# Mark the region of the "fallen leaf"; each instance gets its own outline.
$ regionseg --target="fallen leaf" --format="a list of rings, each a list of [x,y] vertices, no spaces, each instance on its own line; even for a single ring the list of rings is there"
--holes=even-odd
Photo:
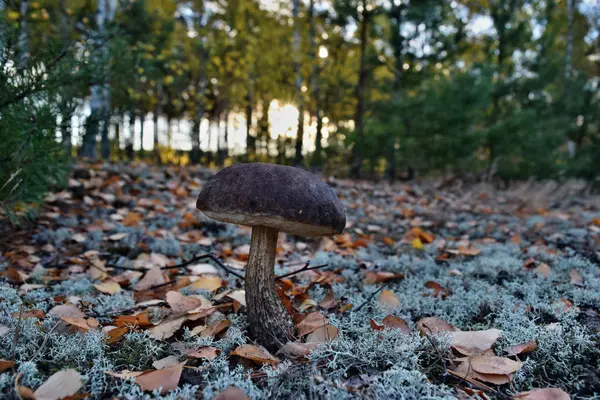
[[[338,303],[335,299],[335,294],[332,288],[330,290],[326,296],[318,303],[319,307],[320,307],[327,310],[336,307]]]
[[[424,246],[420,238],[414,238],[411,242],[412,247],[415,249],[419,250],[423,250],[424,248]]]
[[[314,342],[310,343],[306,343],[288,342],[278,350],[277,355],[282,354],[287,357],[293,359],[306,357],[319,346],[319,343]]]
[[[267,350],[261,347],[252,345],[245,344],[239,346],[234,350],[230,354],[254,361],[260,364],[276,364],[280,361],[268,352]]]
[[[563,390],[559,388],[545,388],[543,389],[534,389],[530,391],[526,392],[519,393],[513,396],[514,399],[527,400],[569,400],[571,399],[570,395]]]
[[[0,373],[1,373],[13,367],[15,363],[13,361],[5,360],[0,360]]]
[[[129,235],[129,233],[124,232],[113,234],[107,237],[111,241],[119,241],[121,240]]]
[[[403,333],[409,334],[412,332],[405,321],[401,319],[391,315],[387,315],[383,320],[383,325],[388,328],[400,330]]]
[[[149,371],[137,371],[123,370],[119,372],[107,371],[105,371],[105,375],[106,374],[113,377],[120,378],[124,379],[137,377]]]
[[[495,356],[479,355],[481,356],[476,356],[470,359],[470,363],[472,369],[482,374],[487,374],[508,375],[513,373],[520,369],[522,365],[521,362],[512,360],[508,358]]]
[[[468,362],[463,362],[458,365],[454,371],[450,370],[447,371],[453,373],[456,375],[466,379],[470,381],[474,380],[476,381],[471,383],[484,382],[491,383],[496,385],[500,385],[508,383],[512,380],[512,375],[492,374],[483,374],[476,371],[470,366]]]
[[[142,219],[142,218],[141,214],[134,212],[130,211],[121,222],[124,226],[133,227],[137,226],[138,224]]]
[[[202,337],[209,337],[218,335],[220,333],[226,329],[231,325],[231,321],[224,319],[226,320],[222,320],[214,322],[201,332],[200,335]]]
[[[582,285],[584,284],[584,280],[581,274],[575,269],[571,269],[570,274],[570,283],[574,285]]]
[[[440,297],[444,300],[450,293],[450,291],[438,283],[434,281],[429,281],[425,283],[425,287],[434,291],[434,297]]]
[[[60,317],[63,321],[71,325],[71,326],[79,328],[79,330],[85,332],[96,329],[99,325],[98,321],[92,317],[87,319],[79,317],[68,317]]]
[[[177,365],[179,362],[178,357],[172,355],[153,362],[153,367],[158,370],[168,368]]]
[[[312,312],[307,315],[304,319],[297,324],[298,333],[299,337],[301,337],[311,333],[329,323],[329,320],[319,312]]]
[[[167,339],[173,336],[177,330],[179,330],[187,318],[185,316],[179,317],[168,319],[153,327],[148,329],[148,332],[150,336],[158,340],[162,340]]]
[[[250,249],[250,245],[249,244],[245,244],[240,246],[233,250],[233,254],[238,260],[243,261],[248,261]]]
[[[236,290],[227,294],[226,297],[227,297],[238,302],[243,306],[246,306],[246,295],[245,290]]]
[[[535,273],[542,277],[547,278],[549,277],[552,271],[550,267],[550,266],[544,263],[540,263],[534,270]]]
[[[437,334],[445,332],[454,332],[458,329],[437,317],[426,317],[419,320],[416,325],[418,331],[423,335],[428,334]]]
[[[53,307],[47,314],[62,317],[75,317],[82,318],[86,316],[75,304],[69,303],[64,303],[66,304],[61,304]]]
[[[196,309],[202,305],[202,300],[198,298],[190,296],[186,296],[176,291],[169,291],[166,295],[166,300],[172,310],[174,314],[181,314]]]
[[[132,287],[136,291],[142,291],[149,290],[151,287],[169,282],[169,278],[167,274],[157,266],[155,266],[148,271],[139,282],[138,282]]]
[[[247,400],[249,399],[242,390],[234,386],[229,386],[220,393],[213,399],[216,400]]]
[[[112,344],[117,342],[121,340],[124,336],[126,334],[130,331],[130,329],[126,327],[119,327],[112,329],[107,333],[108,337],[107,342],[108,344]]]
[[[318,343],[322,343],[331,341],[339,336],[339,329],[332,325],[328,324],[319,328],[306,337],[306,342],[309,343],[314,342]]]
[[[83,386],[82,376],[74,369],[68,369],[57,372],[54,374],[34,392],[35,398],[38,400],[56,400],[73,395],[79,391]]]
[[[505,352],[512,356],[533,351],[537,348],[537,342],[534,340],[508,347],[504,349]]]
[[[392,280],[404,279],[405,275],[404,274],[388,272],[383,271],[375,272],[370,271],[366,273],[364,283],[369,285],[386,282]]]
[[[114,294],[120,291],[121,289],[120,284],[110,279],[98,284],[93,284],[94,287],[101,292],[107,294]]]
[[[192,275],[196,275],[211,274],[217,275],[218,274],[218,270],[213,265],[206,263],[199,263],[201,264],[196,264],[187,266],[187,268]]]
[[[117,316],[114,320],[114,324],[119,327],[150,327],[154,325],[149,321],[145,311],[141,313],[136,315],[129,315]]]
[[[218,289],[223,286],[223,281],[217,276],[207,275],[203,275],[205,276],[201,276],[189,286],[194,289],[199,289],[211,291],[214,291]]]
[[[489,330],[473,331],[457,331],[452,334],[451,346],[460,353],[468,356],[481,354],[489,350],[501,335],[501,331],[497,329],[487,329]]]
[[[143,391],[153,391],[160,388],[160,393],[164,394],[177,388],[185,363],[185,362],[167,368],[154,371],[146,372],[136,377],[135,381]]]
[[[213,360],[219,356],[222,350],[212,347],[206,346],[197,350],[189,350],[185,353],[188,357],[197,358],[203,358],[209,360]]]
[[[400,302],[396,295],[391,291],[386,289],[385,289],[379,294],[378,299],[379,303],[387,306],[389,310],[396,308],[400,306]]]

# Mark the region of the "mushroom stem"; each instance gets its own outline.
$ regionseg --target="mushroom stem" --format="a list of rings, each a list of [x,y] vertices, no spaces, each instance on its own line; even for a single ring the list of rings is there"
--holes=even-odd
[[[278,294],[275,282],[274,269],[278,233],[278,229],[264,226],[253,226],[250,249],[245,281],[246,299],[248,314],[249,333],[252,338],[269,350],[276,350],[284,344],[293,339],[293,327],[290,315],[284,306]]]

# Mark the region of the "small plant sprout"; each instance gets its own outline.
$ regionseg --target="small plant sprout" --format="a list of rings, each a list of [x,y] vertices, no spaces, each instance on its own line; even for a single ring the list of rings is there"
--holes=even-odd
[[[282,231],[305,237],[323,236],[342,232],[346,222],[345,211],[335,192],[325,183],[313,174],[298,168],[260,163],[235,165],[221,170],[206,183],[197,200],[197,208],[210,218],[220,221],[253,227],[245,280],[246,298],[248,313],[249,333],[252,338],[271,351],[293,339],[293,323],[278,294],[275,284],[274,270],[278,233]]]

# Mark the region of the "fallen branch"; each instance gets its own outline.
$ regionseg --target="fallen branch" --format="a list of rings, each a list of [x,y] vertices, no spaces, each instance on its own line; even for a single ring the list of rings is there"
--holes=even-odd
[[[387,287],[387,284],[383,284],[383,285],[369,296],[359,307],[354,310],[353,311],[353,312],[357,312],[359,311],[368,303],[379,293],[385,288]]]
[[[302,272],[314,270],[323,268],[328,266],[328,264],[324,264],[312,267],[309,267],[310,263],[310,261],[309,261],[305,263],[304,267],[298,270],[276,277],[276,281]]]
[[[189,260],[185,261],[182,263],[171,266],[160,267],[162,270],[177,269],[185,267],[193,263],[207,258],[211,260],[228,273],[233,275],[243,280],[245,277],[232,270],[228,267],[217,257],[210,253],[206,253],[201,255],[195,256]]]

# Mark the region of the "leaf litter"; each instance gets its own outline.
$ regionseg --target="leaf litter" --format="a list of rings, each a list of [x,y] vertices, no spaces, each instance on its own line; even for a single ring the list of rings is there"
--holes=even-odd
[[[597,290],[599,234],[593,221],[600,217],[597,204],[586,198],[577,203],[561,198],[545,208],[533,207],[512,193],[484,187],[456,188],[431,183],[387,185],[338,180],[331,181],[348,209],[347,231],[330,239],[300,239],[280,234],[277,257],[279,274],[302,270],[301,265],[326,265],[278,280],[281,296],[296,322],[297,341],[284,344],[275,356],[246,338],[244,282],[230,271],[243,273],[249,250],[249,230],[209,221],[193,209],[194,197],[211,172],[201,170],[196,174],[174,167],[78,165],[91,173],[83,180],[84,199],[80,188],[49,195],[35,226],[6,235],[0,262],[3,289],[15,289],[28,302],[24,310],[8,305],[0,322],[0,339],[12,344],[17,326],[30,319],[38,324],[40,351],[47,356],[56,337],[101,334],[111,354],[116,354],[137,335],[145,335],[160,350],[147,365],[135,360],[120,371],[104,370],[109,379],[134,382],[140,390],[179,393],[195,373],[207,377],[223,360],[244,367],[255,386],[246,386],[245,380],[209,391],[211,397],[234,395],[238,398],[267,392],[260,368],[274,368],[303,368],[313,365],[314,384],[334,388],[327,376],[338,369],[349,371],[338,379],[350,394],[367,395],[379,386],[369,379],[380,379],[386,370],[351,371],[357,359],[347,358],[345,366],[329,366],[336,353],[349,342],[360,354],[359,340],[372,337],[375,343],[421,343],[411,351],[419,358],[433,363],[414,365],[441,397],[452,384],[458,393],[479,390],[491,397],[513,395],[517,398],[569,398],[564,389],[539,387],[554,384],[575,393],[575,383],[564,382],[560,373],[547,367],[543,379],[521,366],[549,356],[542,346],[569,328],[567,318],[575,318],[589,343],[598,344],[598,305],[593,300]],[[76,378],[90,372],[80,365],[77,370],[50,364],[56,373],[42,375],[42,385],[15,385],[22,397],[90,395],[94,385]],[[527,335],[519,335],[497,316],[507,310],[530,324]],[[599,392],[592,372],[580,375],[577,385],[584,394]],[[1,353],[4,375],[28,361],[17,354],[13,365],[10,352]],[[544,287],[554,298],[523,292],[525,283]],[[399,362],[409,356],[387,351],[368,354]],[[502,303],[492,294],[499,289],[513,298],[511,305]],[[460,300],[479,305],[453,314]],[[473,300],[468,294],[483,285],[491,301],[479,292]],[[49,366],[42,356],[34,362],[45,371]],[[582,357],[597,359],[590,347]],[[208,253],[218,261],[195,258]],[[588,261],[567,261],[574,255]],[[68,287],[83,284],[79,292]],[[47,303],[35,303],[45,297]]]

